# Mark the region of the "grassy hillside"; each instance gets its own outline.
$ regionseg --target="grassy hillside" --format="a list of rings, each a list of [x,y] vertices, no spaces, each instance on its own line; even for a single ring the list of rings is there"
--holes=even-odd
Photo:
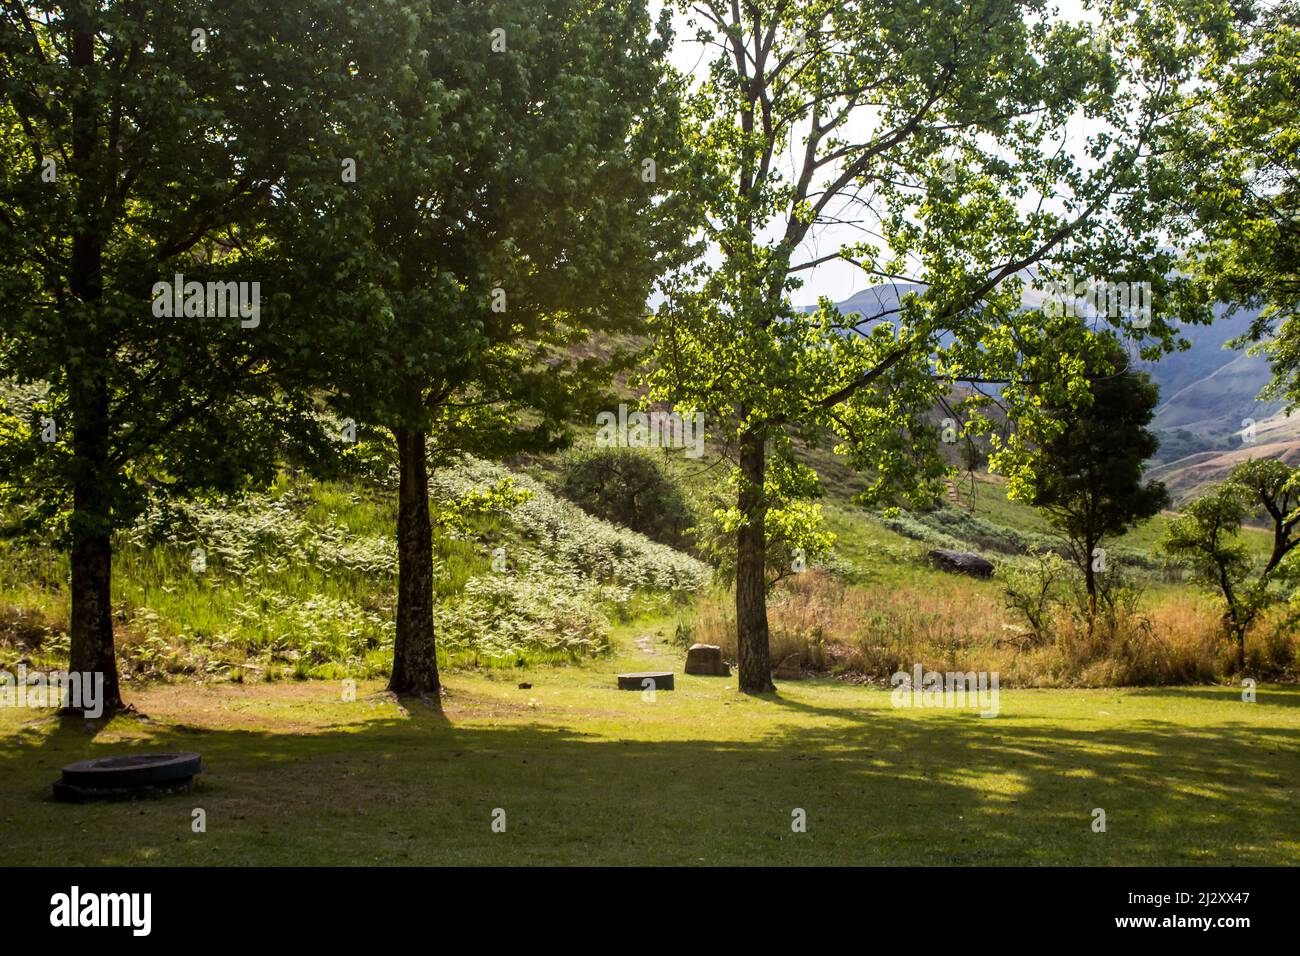
[[[267,492],[240,500],[195,503],[170,512],[150,511],[116,545],[113,598],[125,678],[152,678],[173,675],[236,680],[380,675],[391,662],[396,594],[395,495],[391,488],[314,482],[287,473]],[[497,465],[469,459],[432,475],[439,654],[444,664],[483,666],[575,659],[607,652],[610,622],[668,607],[702,585],[709,572],[698,560],[597,519],[554,497],[542,484]],[[59,663],[66,653],[68,613],[66,557],[53,550],[0,541],[0,667],[11,667],[22,659]],[[515,494],[495,511],[475,506],[479,497],[508,478]]]
[[[1250,458],[1278,459],[1294,466],[1300,465],[1300,416],[1279,413],[1259,420],[1256,424],[1254,442],[1243,443],[1239,432],[1234,435],[1229,447],[1203,451],[1159,464],[1150,470],[1150,477],[1163,481],[1170,490],[1176,504],[1181,504],[1202,494],[1207,485],[1224,480],[1235,465]]]
[[[825,477],[824,520],[837,539],[827,570],[797,576],[776,589],[769,601],[774,661],[789,673],[832,673],[856,680],[882,680],[906,664],[1000,671],[1009,686],[1102,686],[1213,681],[1226,672],[1212,597],[1188,590],[1155,551],[1170,517],[1163,514],[1107,545],[1110,560],[1127,573],[1126,605],[1110,639],[1090,633],[1062,595],[1053,637],[1028,640],[1024,619],[1007,604],[1006,582],[1030,565],[1029,550],[1061,547],[1041,514],[1006,497],[1002,481],[984,474],[962,487],[958,502],[927,512],[870,513],[852,502],[863,480],[823,451],[810,452]],[[212,500],[147,514],[117,542],[113,599],[124,676],[136,684],[156,678],[235,682],[382,677],[390,667],[395,599],[395,492],[389,484],[314,482],[287,472],[266,492],[237,501]],[[734,616],[730,595],[708,586],[709,570],[697,559],[587,514],[552,493],[558,460],[542,457],[519,463],[520,471],[471,459],[435,472],[430,482],[436,527],[436,624],[442,665],[454,668],[505,668],[598,658],[609,653],[612,630],[629,619],[653,619],[679,638],[721,644],[734,659]],[[67,559],[51,549],[0,541],[0,668],[24,661],[59,667],[67,657]],[[1258,674],[1289,675],[1295,659],[1294,635],[1278,634],[1281,618],[1274,615],[1251,637],[1249,661]],[[726,471],[718,459],[688,460],[677,453],[661,459],[699,509]],[[996,577],[979,581],[935,569],[926,557],[934,546],[976,551],[995,562]],[[1266,552],[1267,535],[1248,528],[1245,538],[1258,556]]]

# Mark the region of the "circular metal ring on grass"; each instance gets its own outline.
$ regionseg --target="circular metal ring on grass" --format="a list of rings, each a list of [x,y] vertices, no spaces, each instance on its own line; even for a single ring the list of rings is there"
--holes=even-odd
[[[633,672],[635,673],[620,674],[617,678],[619,689],[636,691],[653,689],[659,691],[674,690],[674,674],[670,672]]]
[[[146,753],[101,757],[69,764],[63,768],[62,783],[68,786],[98,788],[126,788],[174,783],[190,778],[201,771],[201,756],[192,752],[176,753]]]

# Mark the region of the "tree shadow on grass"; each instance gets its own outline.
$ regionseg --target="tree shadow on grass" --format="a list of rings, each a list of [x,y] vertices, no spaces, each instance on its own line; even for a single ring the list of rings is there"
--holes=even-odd
[[[1210,686],[1179,688],[1149,688],[1130,691],[1130,695],[1136,698],[1178,699],[1231,704],[1243,704],[1243,689],[1240,685],[1232,686]],[[1300,707],[1300,688],[1263,685],[1255,689],[1255,704],[1262,706]]]
[[[468,726],[431,708],[355,721],[342,727],[279,733],[156,725],[148,728],[147,749],[193,749],[202,752],[206,769],[192,795],[142,803],[62,805],[48,798],[59,765],[103,749],[74,726],[39,726],[0,751],[0,815],[11,860],[36,863],[300,864],[453,863],[662,864],[1102,864],[1294,864],[1300,844],[1300,731],[1289,727],[1177,726],[1151,720],[1120,727],[1082,720],[1075,727],[1023,714],[984,720],[971,713],[930,713],[824,706],[786,696],[753,704],[790,712],[755,739],[734,740],[701,725],[690,740],[625,739],[566,726],[561,715],[543,714],[535,722]],[[205,809],[207,832],[192,832],[192,809]],[[1096,808],[1106,811],[1106,833],[1093,832]],[[807,820],[806,833],[791,830],[798,809]]]

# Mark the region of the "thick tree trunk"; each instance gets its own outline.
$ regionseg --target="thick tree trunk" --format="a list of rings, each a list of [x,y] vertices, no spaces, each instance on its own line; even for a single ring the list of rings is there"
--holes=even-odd
[[[736,602],[739,689],[747,694],[775,691],[771,676],[766,598],[765,559],[766,554],[765,521],[766,505],[763,494],[765,471],[765,450],[763,437],[748,431],[742,438],[740,448],[741,486],[738,503],[745,520],[737,535]]]
[[[111,602],[111,509],[106,490],[111,481],[107,462],[109,429],[107,385],[101,379],[88,383],[75,381],[72,390],[74,477],[71,556],[71,613],[69,670],[84,675],[102,675],[104,714],[111,713],[122,708],[116,663]]]
[[[75,674],[86,675],[93,681],[102,675],[103,683],[102,699],[103,713],[108,715],[122,708],[116,661],[111,605],[111,542],[108,534],[85,534],[73,543],[71,554],[71,621],[69,670]],[[80,710],[87,710],[92,703],[86,696],[89,689],[83,686]]]
[[[111,600],[112,529],[109,390],[101,368],[113,360],[111,354],[94,344],[99,335],[98,316],[93,316],[85,332],[86,357],[69,375],[73,460],[74,464],[70,590],[71,607],[69,671],[103,679],[103,710],[106,715],[122,708],[115,655]],[[72,239],[69,285],[74,296],[89,309],[94,309],[102,297],[102,244],[95,221],[98,214],[95,168],[97,147],[95,119],[96,106],[89,73],[94,61],[94,23],[75,13],[71,65],[86,71],[73,101],[72,132],[73,163],[81,178],[77,200],[78,225]],[[84,688],[81,710],[87,709]]]
[[[394,433],[399,450],[398,583],[397,623],[392,673],[388,689],[400,694],[417,694],[439,700],[440,687],[433,622],[433,575],[432,536],[429,506],[425,435],[419,431],[398,429]]]

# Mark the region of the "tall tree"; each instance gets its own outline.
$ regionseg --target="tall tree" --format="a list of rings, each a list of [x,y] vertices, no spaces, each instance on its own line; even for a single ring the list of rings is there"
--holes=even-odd
[[[266,476],[274,457],[266,452],[284,434],[312,435],[310,409],[302,395],[271,398],[276,384],[268,369],[294,338],[294,324],[277,306],[274,286],[210,287],[207,282],[256,282],[266,277],[255,227],[261,211],[296,160],[309,154],[323,123],[322,77],[343,77],[350,38],[374,17],[320,0],[273,8],[242,0],[98,0],[34,0],[0,7],[0,156],[8,173],[0,185],[0,376],[47,388],[36,420],[0,427],[0,486],[17,530],[54,529],[71,551],[71,669],[104,674],[106,708],[120,707],[111,608],[112,532],[133,520],[148,498],[211,488],[231,489]],[[179,275],[204,287],[180,297],[156,290]],[[235,292],[242,290],[244,310],[232,310]]]
[[[1084,578],[1090,619],[1096,616],[1099,585],[1097,572],[1105,566],[1105,554],[1098,549],[1106,539],[1124,534],[1136,523],[1152,517],[1169,504],[1169,493],[1159,481],[1142,482],[1146,464],[1160,444],[1148,427],[1159,400],[1159,390],[1146,373],[1129,370],[1127,352],[1111,339],[1107,353],[1089,369],[1087,403],[1057,412],[1066,424],[1037,441],[1035,430],[1040,419],[1026,419],[1026,440],[1035,446],[1034,466],[1027,486],[1011,488],[1044,513],[1069,544],[1069,552]]]
[[[870,498],[897,492],[933,500],[943,468],[926,414],[957,383],[1009,382],[1001,394],[1013,412],[1032,413],[1045,385],[1032,394],[1019,379],[1047,377],[1062,398],[1082,392],[1083,362],[1032,369],[1019,344],[1046,320],[1021,305],[1027,281],[1150,281],[1163,294],[1168,263],[1146,202],[1172,185],[1151,178],[1150,143],[1172,119],[1167,110],[1197,51],[1173,4],[1124,2],[1098,7],[1096,27],[1062,21],[1040,0],[925,0],[919,3],[767,0],[700,0],[680,4],[709,60],[692,98],[693,189],[708,206],[704,237],[714,251],[714,261],[682,274],[655,320],[661,366],[650,379],[655,396],[707,411],[735,443],[736,497],[725,518],[735,536],[740,687],[747,692],[771,691],[765,595],[765,545],[773,518],[788,526],[787,512],[816,477],[794,462],[792,436],[834,432],[850,462],[876,476]],[[814,312],[792,309],[790,298],[806,274],[830,262],[848,263],[883,288],[878,309],[842,317],[824,297]],[[1103,322],[1144,333],[1153,352],[1170,344],[1173,327],[1163,319],[1110,313]],[[1092,347],[1078,318],[1057,315],[1054,332],[1085,351]]]
[[[590,398],[604,367],[580,347],[601,333],[633,329],[643,321],[654,277],[682,247],[679,205],[666,188],[672,174],[673,91],[664,58],[671,38],[666,17],[654,25],[642,0],[441,0],[411,8],[412,44],[361,71],[374,88],[343,107],[330,145],[337,161],[354,160],[355,182],[329,185],[304,179],[289,195],[286,234],[302,262],[329,258],[340,263],[333,282],[319,290],[315,311],[352,317],[318,342],[320,353],[338,357],[324,376],[335,410],[390,447],[399,474],[397,628],[390,689],[437,699],[440,686],[433,621],[433,559],[428,494],[428,462],[466,451],[495,456],[559,445],[573,407]]]

